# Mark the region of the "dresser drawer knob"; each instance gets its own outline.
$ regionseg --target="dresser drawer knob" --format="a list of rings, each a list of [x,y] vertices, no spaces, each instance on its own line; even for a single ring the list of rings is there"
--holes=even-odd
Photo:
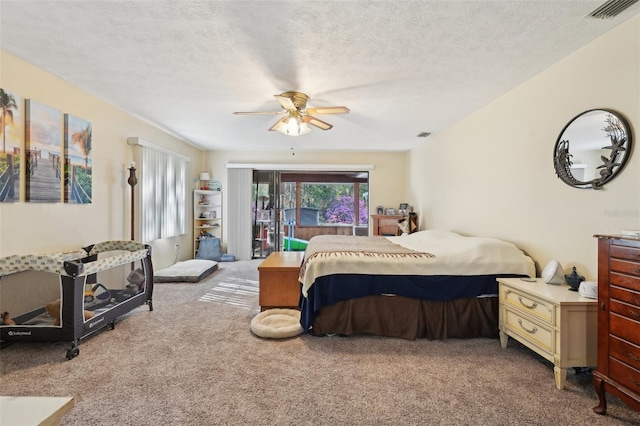
[[[640,358],[631,353],[628,353],[628,356],[635,361],[640,361]]]
[[[522,305],[527,308],[530,309],[534,309],[539,305],[535,302],[531,302],[533,303],[530,305],[525,304],[522,297],[520,296],[518,296],[518,299],[521,304]]]
[[[640,274],[640,268],[630,268],[630,271],[634,274]]]
[[[630,314],[635,317],[637,318],[640,317],[640,314],[637,312],[633,310],[629,310]]]
[[[635,380],[634,379],[630,377],[629,380],[631,382],[636,386],[640,387],[640,383]]]
[[[520,319],[518,319],[519,325],[520,325],[522,329],[531,334],[535,334],[537,331],[537,327],[533,326],[533,328],[531,329],[527,329],[523,324],[522,320]]]
[[[600,308],[601,306],[601,310],[604,311],[606,310],[606,306],[605,302],[602,302]]]

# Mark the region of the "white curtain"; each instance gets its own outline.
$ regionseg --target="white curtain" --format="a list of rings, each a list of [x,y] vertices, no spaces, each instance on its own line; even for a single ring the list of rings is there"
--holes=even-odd
[[[232,254],[239,260],[248,260],[252,258],[252,212],[251,208],[252,196],[253,169],[235,168],[230,168],[228,171],[228,210],[227,253]]]
[[[187,170],[188,164],[185,159],[146,147],[142,147],[142,158],[140,188],[141,221],[139,227],[141,240],[146,243],[158,239],[171,237],[187,233],[186,215],[187,211]]]

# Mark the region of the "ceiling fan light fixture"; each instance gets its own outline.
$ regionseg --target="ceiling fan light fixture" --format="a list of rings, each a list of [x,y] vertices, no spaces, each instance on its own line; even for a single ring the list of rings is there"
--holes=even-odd
[[[300,131],[299,130],[299,135],[303,135],[309,133],[311,130],[307,123],[306,123],[302,121],[298,118],[299,123],[299,127]]]
[[[310,132],[311,130],[307,124],[308,123],[303,122],[299,116],[295,116],[291,115],[288,119],[280,121],[275,127],[274,130],[282,134],[290,136],[298,136],[303,135]]]
[[[306,104],[309,98],[306,94],[300,92],[290,91],[278,95],[274,95],[275,99],[279,102],[284,111],[254,112],[234,112],[234,114],[243,115],[276,114],[284,114],[281,118],[267,130],[272,131],[276,131],[282,134],[290,136],[299,136],[310,132],[312,126],[325,131],[333,128],[333,125],[315,117],[316,114],[347,114],[351,111],[346,106],[332,106],[326,107],[306,108]]]

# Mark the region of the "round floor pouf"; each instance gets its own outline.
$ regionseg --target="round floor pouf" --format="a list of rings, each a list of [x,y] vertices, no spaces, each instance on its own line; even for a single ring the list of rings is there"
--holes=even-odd
[[[251,331],[259,337],[276,339],[281,338],[288,338],[296,336],[302,333],[303,329],[300,323],[300,311],[293,309],[288,309],[276,308],[266,310],[258,314],[251,321]]]

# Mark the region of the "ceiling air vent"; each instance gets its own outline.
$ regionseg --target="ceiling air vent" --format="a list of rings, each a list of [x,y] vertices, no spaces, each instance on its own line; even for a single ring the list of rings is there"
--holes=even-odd
[[[421,137],[425,138],[431,135],[431,133],[429,132],[422,132],[418,134],[417,137]]]
[[[623,11],[639,1],[640,0],[608,0],[587,15],[587,16],[600,19],[609,19],[614,17],[618,15]]]

